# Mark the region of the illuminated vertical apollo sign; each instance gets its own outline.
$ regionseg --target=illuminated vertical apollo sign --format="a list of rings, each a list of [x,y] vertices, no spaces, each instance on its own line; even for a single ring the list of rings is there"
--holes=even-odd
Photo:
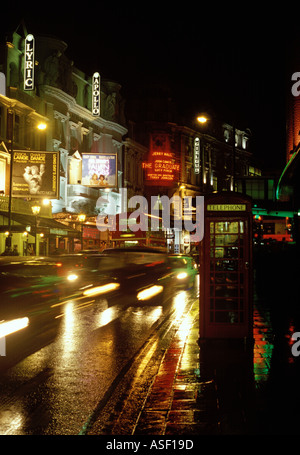
[[[24,90],[34,90],[34,73],[35,51],[35,42],[34,38],[32,34],[28,34],[26,37],[25,41],[25,45],[24,68]]]
[[[100,74],[96,71],[93,75],[92,80],[92,112],[93,116],[100,116]]]
[[[194,172],[195,174],[199,174],[200,172],[200,141],[199,137],[196,137],[194,140]]]

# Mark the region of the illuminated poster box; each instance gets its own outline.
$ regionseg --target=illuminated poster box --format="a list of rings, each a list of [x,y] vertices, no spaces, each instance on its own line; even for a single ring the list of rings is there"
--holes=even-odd
[[[82,153],[82,185],[93,187],[108,188],[113,188],[117,187],[117,154],[90,154]]]
[[[13,155],[12,197],[46,198],[55,199],[59,198],[59,152],[30,151],[16,150]]]

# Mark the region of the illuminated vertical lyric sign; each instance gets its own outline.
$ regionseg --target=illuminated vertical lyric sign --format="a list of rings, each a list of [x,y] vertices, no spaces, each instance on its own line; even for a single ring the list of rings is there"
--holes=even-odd
[[[29,34],[26,36],[25,43],[24,68],[24,90],[34,90],[34,73],[35,51],[35,42],[34,38],[32,34]]]
[[[97,71],[93,74],[92,81],[92,114],[95,116],[100,116],[100,75]]]
[[[196,137],[194,140],[194,172],[195,174],[199,174],[200,172],[200,141],[199,137]]]

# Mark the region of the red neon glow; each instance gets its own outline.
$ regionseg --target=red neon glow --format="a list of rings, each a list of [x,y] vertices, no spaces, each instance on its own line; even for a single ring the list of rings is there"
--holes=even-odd
[[[148,162],[141,163],[145,172],[145,182],[148,184],[163,186],[171,185],[173,181],[178,180],[178,174],[180,170],[180,165],[176,161],[174,153],[170,151],[171,147],[170,146],[169,135],[160,133],[162,134],[152,134],[150,142],[150,152]]]

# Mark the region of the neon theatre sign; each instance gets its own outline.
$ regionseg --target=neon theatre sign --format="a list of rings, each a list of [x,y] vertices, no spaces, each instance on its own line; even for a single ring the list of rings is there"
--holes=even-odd
[[[171,186],[178,178],[180,170],[180,166],[174,154],[171,150],[170,139],[167,133],[153,133],[150,138],[150,151],[148,161],[142,163],[142,166],[145,172],[145,182],[147,185],[160,186]]]
[[[35,42],[34,38],[32,34],[28,34],[26,37],[25,42],[25,47],[24,70],[24,90],[34,90],[34,73],[35,51]]]
[[[93,75],[92,80],[92,112],[93,116],[100,116],[100,74],[96,71]]]

